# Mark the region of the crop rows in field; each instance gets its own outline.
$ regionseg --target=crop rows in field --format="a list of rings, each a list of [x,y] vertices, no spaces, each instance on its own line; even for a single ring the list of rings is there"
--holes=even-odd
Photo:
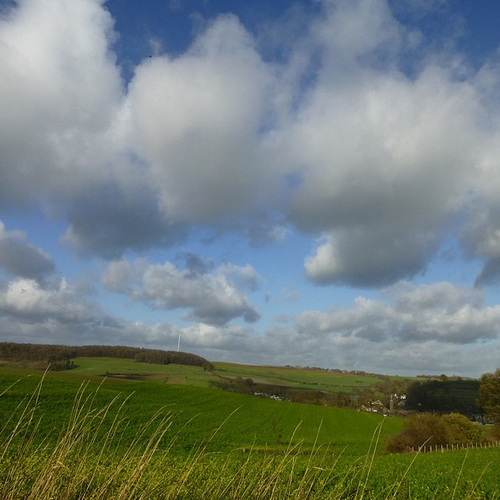
[[[276,401],[226,392],[215,389],[154,383],[106,379],[103,383],[93,382],[87,391],[97,391],[93,397],[96,405],[103,405],[115,397],[119,398],[118,404],[126,400],[123,411],[126,416],[126,425],[121,434],[123,439],[132,439],[142,425],[153,417],[160,409],[172,415],[171,434],[176,435],[176,449],[181,451],[190,449],[205,440],[221,427],[210,443],[210,449],[217,451],[239,448],[257,448],[262,450],[287,446],[292,438],[303,443],[304,449],[311,449],[314,445],[333,446],[338,449],[348,448],[348,454],[362,453],[368,446],[374,431],[381,420],[379,416],[340,409]],[[60,373],[46,375],[38,402],[39,410],[43,415],[41,432],[51,432],[56,428],[60,428],[69,415],[73,399],[81,381],[77,378]],[[38,376],[23,379],[0,398],[0,409],[4,415],[12,412],[36,388]],[[388,418],[384,425],[383,436],[397,432],[401,424],[399,420]],[[0,367],[0,392],[16,378]]]

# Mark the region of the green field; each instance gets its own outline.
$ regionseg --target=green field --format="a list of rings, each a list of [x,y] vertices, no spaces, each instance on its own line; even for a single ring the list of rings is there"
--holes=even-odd
[[[40,412],[44,415],[40,429],[42,434],[48,433],[60,421],[68,418],[72,403],[85,371],[94,378],[87,391],[97,391],[94,404],[102,406],[115,397],[122,401],[128,398],[124,410],[129,429],[121,436],[133,435],[142,422],[148,421],[160,408],[173,415],[172,428],[176,433],[182,427],[186,431],[179,434],[175,448],[188,449],[200,443],[227,419],[210,446],[211,451],[231,450],[240,447],[273,448],[278,445],[285,447],[297,428],[295,439],[302,441],[305,449],[310,451],[318,438],[317,444],[332,446],[336,449],[346,449],[346,453],[358,455],[366,451],[374,431],[381,420],[379,416],[340,409],[298,404],[248,396],[188,385],[183,386],[161,383],[156,379],[144,381],[134,381],[118,378],[108,378],[100,385],[98,374],[102,367],[101,359],[91,368],[92,360],[88,360],[88,366],[68,372],[47,373],[38,403]],[[39,374],[21,380],[1,397],[0,404],[3,412],[10,413],[22,402],[26,394],[33,394],[40,379]],[[22,370],[13,375],[11,368],[0,367],[0,387],[7,387],[23,375]],[[389,418],[384,423],[383,436],[397,432],[400,426],[400,420]],[[196,379],[197,367],[176,367],[189,373],[187,380]],[[125,368],[126,360],[117,360],[109,366]],[[138,364],[128,361],[128,365],[134,367]]]
[[[362,387],[367,387],[379,381],[379,377],[373,375],[332,372],[316,369],[240,365],[232,363],[215,362],[213,372],[207,371],[200,367],[174,364],[160,365],[132,361],[127,359],[111,358],[87,358],[79,357],[74,360],[77,367],[69,372],[64,376],[82,376],[86,378],[124,378],[153,381],[179,385],[194,385],[200,387],[208,387],[211,380],[223,377],[230,378],[252,378],[254,382],[304,389],[309,389],[330,392],[350,392]]]
[[[104,358],[77,358],[77,369],[61,372],[48,372],[41,383],[43,372],[0,365],[0,498],[184,498],[188,499],[263,498],[500,498],[500,486],[497,472],[500,465],[500,451],[493,449],[405,455],[388,455],[384,450],[385,439],[401,430],[401,419],[328,407],[278,401],[222,391],[208,386],[210,378],[218,375],[259,378],[275,383],[279,380],[302,385],[329,386],[337,376],[336,386],[367,383],[367,379],[322,371],[267,367],[240,367],[230,364],[216,363],[215,376],[195,366],[141,364],[130,360]]]
[[[272,367],[245,365],[240,365],[232,363],[215,362],[215,374],[227,377],[233,377],[252,378],[255,382],[272,384],[298,388],[318,390],[330,392],[348,392],[361,387],[366,387],[380,381],[380,377],[373,375],[336,372],[309,368],[277,367]]]
[[[209,381],[213,376],[211,373],[206,371],[201,367],[175,364],[161,365],[132,361],[127,359],[111,358],[75,358],[76,368],[67,372],[64,376],[76,377],[95,380],[105,378],[109,379],[138,380],[143,380],[180,385],[191,385],[201,387],[208,387]]]

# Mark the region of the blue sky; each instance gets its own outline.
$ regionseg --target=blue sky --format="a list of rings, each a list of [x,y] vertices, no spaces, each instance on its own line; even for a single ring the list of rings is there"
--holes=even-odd
[[[223,1],[40,0],[0,1],[0,341],[70,344],[118,344],[167,349],[180,348],[216,360],[261,364],[315,366],[393,374],[440,373],[476,376],[499,367],[500,303],[500,56],[500,6],[497,1],[405,0]]]

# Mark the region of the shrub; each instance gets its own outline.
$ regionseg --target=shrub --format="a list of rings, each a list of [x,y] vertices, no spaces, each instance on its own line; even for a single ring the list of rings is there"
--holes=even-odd
[[[418,448],[424,445],[446,445],[449,441],[449,432],[442,418],[438,415],[427,413],[416,413],[409,416],[406,420],[402,431],[397,435],[392,437],[387,444],[388,451],[398,453],[410,451],[413,448]]]
[[[403,429],[398,435],[394,436],[388,441],[387,450],[394,453],[399,453],[408,451],[423,446],[444,446],[454,444],[472,444],[480,442],[482,433],[480,428],[463,415],[455,413],[440,416],[435,414],[425,413],[417,413],[409,416],[405,422]]]
[[[468,418],[461,414],[455,413],[447,414],[441,417],[449,433],[449,439],[448,444],[473,444],[479,442],[481,439],[482,432],[478,425],[469,420]]]

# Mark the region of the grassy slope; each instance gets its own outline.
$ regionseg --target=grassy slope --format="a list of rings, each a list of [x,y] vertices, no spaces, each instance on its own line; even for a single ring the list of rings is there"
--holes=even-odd
[[[136,435],[138,429],[151,419],[156,412],[162,408],[173,415],[171,435],[178,434],[175,448],[181,452],[188,450],[208,439],[217,428],[223,424],[217,435],[210,444],[210,450],[217,451],[254,447],[261,450],[286,446],[294,434],[294,442],[303,441],[305,450],[312,448],[318,435],[318,444],[324,446],[331,445],[335,450],[346,448],[346,453],[358,455],[366,452],[375,429],[381,420],[379,416],[331,408],[276,401],[226,392],[207,388],[115,379],[106,379],[99,389],[93,406],[102,407],[116,396],[122,401],[130,395],[123,410],[125,424],[121,437],[125,441]],[[39,401],[39,413],[43,415],[40,432],[54,437],[67,419],[83,375],[73,371],[67,372],[49,373],[44,381]],[[40,373],[24,379],[0,397],[0,414],[6,415],[14,411],[26,396],[33,393],[40,378]],[[0,366],[0,393],[22,375],[22,371]],[[400,420],[386,418],[384,424],[383,435],[392,434],[399,430]],[[93,391],[99,386],[97,380],[89,386],[89,391]]]
[[[154,380],[174,384],[193,385],[201,387],[208,387],[210,381],[219,377],[233,377],[251,378],[256,382],[332,392],[348,391],[371,385],[380,380],[377,376],[368,375],[330,372],[312,369],[298,369],[290,367],[267,367],[218,362],[213,363],[215,368],[214,373],[207,372],[200,367],[187,366],[174,364],[166,365],[159,365],[137,362],[125,359],[109,358],[75,358],[77,368],[68,372],[68,376],[102,377],[107,373],[129,375],[141,375],[143,379]]]
[[[96,379],[100,379],[111,373],[107,378],[117,378],[113,375],[121,374],[125,376],[133,376],[138,375],[145,380],[180,385],[191,385],[201,387],[208,387],[209,381],[214,376],[200,367],[174,364],[164,365],[136,362],[128,359],[108,358],[77,358],[74,360],[77,367],[71,371],[65,372],[65,377],[79,377]]]
[[[380,380],[380,378],[370,375],[346,373],[334,372],[309,368],[277,367],[242,365],[231,363],[215,362],[214,365],[216,374],[227,377],[233,377],[240,376],[243,378],[251,378],[256,382],[262,382],[293,387],[304,388],[332,392],[349,391],[352,389],[371,385]]]

